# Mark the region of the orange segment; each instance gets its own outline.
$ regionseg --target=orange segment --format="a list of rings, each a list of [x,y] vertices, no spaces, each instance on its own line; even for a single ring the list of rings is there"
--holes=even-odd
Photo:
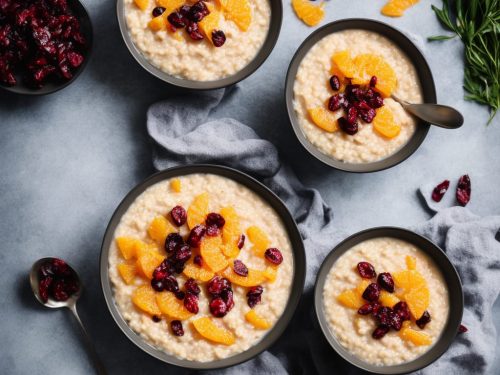
[[[200,245],[200,252],[204,262],[213,272],[218,272],[222,270],[227,267],[229,263],[222,251],[222,241],[221,237],[213,237],[205,236]]]
[[[117,238],[116,239],[116,244],[122,255],[126,260],[128,260],[136,256],[136,244],[141,241],[130,237],[119,237]]]
[[[395,89],[397,85],[397,78],[395,73],[391,66],[380,56],[372,54],[360,54],[355,57],[353,61],[357,71],[352,83],[364,85],[369,83],[372,76],[377,76],[377,82],[375,89],[381,93],[384,97],[389,97]]]
[[[332,57],[332,65],[338,69],[344,77],[352,78],[357,75],[357,70],[354,64],[354,62],[350,55],[349,51],[340,51],[335,53]]]
[[[141,310],[149,314],[154,315],[160,315],[161,312],[156,302],[156,292],[152,289],[150,285],[142,285],[135,290],[132,296],[132,300],[133,304]]]
[[[314,26],[320,23],[323,19],[325,14],[324,8],[324,4],[322,1],[318,6],[308,0],[292,0],[292,6],[298,18],[302,20],[306,25],[310,26]]]
[[[419,319],[427,308],[430,301],[430,294],[426,280],[417,270],[405,270],[392,274],[396,287],[402,289],[402,292],[398,294],[402,299],[406,301],[412,315],[415,319]]]
[[[424,332],[415,330],[408,327],[403,327],[400,332],[400,336],[403,340],[412,342],[414,345],[419,346],[426,346],[432,344],[432,340],[429,335]]]
[[[194,315],[188,311],[185,307],[182,300],[177,299],[173,293],[169,292],[162,292],[156,294],[156,301],[157,305],[162,313],[168,316],[173,319],[184,320],[189,318]]]
[[[419,0],[389,0],[384,6],[381,10],[381,13],[386,16],[393,17],[399,17],[403,15],[405,10],[419,2]]]
[[[243,31],[247,31],[251,23],[252,19],[252,12],[249,0],[218,0],[224,12],[226,18],[232,21]]]
[[[154,251],[147,251],[138,258],[137,263],[137,267],[141,275],[146,277],[151,280],[154,269],[162,263],[165,258],[163,255]]]
[[[366,289],[371,283],[372,282],[366,279],[364,279],[356,286],[355,290],[357,294],[361,297],[364,292]]]
[[[165,242],[167,235],[176,231],[175,227],[163,216],[157,216],[151,223],[147,231],[149,235],[152,239],[158,243],[163,246]]]
[[[187,211],[187,222],[190,229],[199,224],[204,222],[208,213],[209,207],[209,197],[208,193],[202,193],[194,198],[193,202],[192,202]]]
[[[252,269],[249,268],[248,273],[246,277],[236,274],[231,267],[228,267],[222,272],[222,276],[226,277],[230,281],[235,284],[246,287],[256,286],[266,281],[265,275],[263,271]]]
[[[272,283],[273,282],[276,280],[278,271],[277,266],[269,266],[265,269],[264,274],[265,278],[270,282]]]
[[[395,123],[393,114],[392,114],[391,110],[386,107],[382,107],[376,110],[376,115],[372,123],[374,130],[383,136],[390,139],[394,138],[400,134],[401,128],[398,124]]]
[[[337,122],[337,117],[330,111],[322,107],[317,107],[308,110],[309,115],[314,124],[320,128],[326,131],[331,133],[337,131],[339,128]]]
[[[270,242],[268,237],[263,230],[256,226],[250,226],[247,230],[248,239],[255,245],[254,249],[258,255],[263,256],[269,245]]]
[[[167,22],[166,18],[162,15],[161,16],[155,17],[149,21],[148,26],[151,30],[156,32],[162,30],[166,29],[167,23]]]
[[[213,43],[212,38],[212,32],[218,29],[220,18],[221,13],[213,4],[207,3],[207,7],[210,13],[199,22],[199,27],[205,35],[207,39]]]
[[[215,324],[210,318],[206,317],[202,317],[193,321],[193,324],[198,333],[206,339],[214,342],[226,345],[231,345],[235,343],[235,338],[233,334],[228,330]]]
[[[181,182],[179,178],[176,178],[171,181],[170,186],[173,191],[178,193],[181,192],[182,186],[181,187]]]
[[[337,298],[338,302],[342,304],[344,306],[348,308],[354,309],[358,309],[365,304],[365,302],[358,293],[354,290],[347,290],[338,295]]]
[[[240,252],[240,249],[235,245],[228,244],[224,244],[223,246],[222,244],[222,251],[225,256],[229,258],[233,259],[237,258]]]
[[[265,318],[259,315],[253,309],[246,313],[245,316],[246,320],[254,326],[255,328],[264,330],[268,329],[272,326],[271,325]]]
[[[380,293],[379,301],[383,306],[392,307],[401,300],[394,294],[383,290]]]
[[[148,8],[149,2],[149,0],[134,0],[135,5],[140,9],[144,11]]]
[[[183,272],[188,278],[192,278],[199,281],[206,282],[210,280],[214,275],[214,273],[204,265],[201,267],[197,266],[199,265],[194,264],[192,259],[190,259],[186,264],[185,268],[184,268]]]
[[[130,284],[134,281],[137,271],[137,269],[136,264],[120,263],[117,267],[119,273],[122,278],[126,284]]]
[[[163,15],[166,17],[171,13],[179,8],[183,5],[184,5],[186,1],[184,0],[156,0],[157,5],[165,8]]]
[[[407,268],[410,270],[416,270],[416,258],[411,256],[406,256],[405,260],[406,262]]]
[[[229,206],[227,207],[223,207],[220,211],[220,215],[222,215],[225,220],[225,223],[222,232],[222,236],[224,244],[230,244],[237,245],[237,244],[242,233],[240,225],[240,221],[238,215],[233,207]]]

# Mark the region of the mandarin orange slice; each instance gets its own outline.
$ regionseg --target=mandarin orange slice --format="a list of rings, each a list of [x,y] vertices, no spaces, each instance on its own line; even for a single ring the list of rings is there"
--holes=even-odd
[[[204,263],[214,272],[218,272],[226,268],[229,263],[227,259],[224,255],[222,251],[222,241],[221,237],[215,237],[205,236],[200,245],[200,253],[203,258]]]
[[[137,268],[140,274],[148,279],[151,279],[153,274],[154,269],[160,265],[166,257],[155,251],[145,251],[142,255],[138,257],[137,262]]]
[[[408,270],[416,270],[416,262],[417,262],[415,257],[410,256],[406,256],[405,260]]]
[[[267,280],[272,283],[276,280],[278,271],[278,267],[273,265],[267,267],[264,272],[264,275]]]
[[[332,59],[332,65],[338,69],[344,77],[353,78],[357,76],[357,70],[353,60],[350,55],[349,51],[345,50],[346,51],[340,51],[333,54]]]
[[[140,9],[144,11],[148,8],[149,4],[149,0],[134,0],[135,5]]]
[[[392,111],[388,108],[384,106],[376,110],[376,115],[372,123],[374,130],[383,136],[390,139],[397,137],[401,131],[401,127],[395,123],[394,118]]]
[[[170,223],[166,217],[162,216],[157,216],[151,223],[147,231],[149,235],[152,239],[158,243],[163,246],[165,243],[166,237],[171,233],[176,232],[176,228]]]
[[[259,256],[264,256],[265,251],[269,246],[270,242],[268,237],[266,233],[260,228],[256,226],[252,226],[247,229],[247,234],[248,238],[254,245],[254,250]]]
[[[389,0],[384,6],[381,10],[381,13],[386,16],[393,17],[399,17],[403,15],[405,10],[409,8],[415,4],[419,2],[419,0]]]
[[[298,18],[302,20],[306,25],[311,26],[315,26],[320,23],[323,19],[325,14],[324,7],[324,3],[322,2],[318,5],[315,4],[308,0],[292,0],[292,6]]]
[[[383,306],[392,307],[401,300],[394,294],[383,290],[380,293],[379,301]]]
[[[361,297],[364,292],[366,289],[371,283],[372,282],[366,279],[364,279],[360,281],[360,283],[356,286],[355,290],[357,294]]]
[[[224,226],[222,230],[222,236],[224,244],[228,244],[237,245],[237,244],[242,233],[240,225],[240,221],[238,215],[235,210],[231,205],[227,207],[223,207],[220,211],[220,215],[222,215],[225,220]]]
[[[120,263],[122,264],[117,265],[117,268],[120,275],[126,284],[131,284],[134,280],[137,273],[137,268],[136,264]]]
[[[232,21],[243,31],[247,31],[251,23],[252,19],[252,12],[249,0],[218,0],[224,12],[226,18]]]
[[[248,287],[255,286],[261,284],[266,281],[266,277],[263,271],[248,268],[248,274],[246,277],[236,274],[231,267],[227,267],[221,274],[233,283],[244,287]]]
[[[412,342],[414,345],[419,346],[425,346],[430,345],[432,344],[432,340],[430,336],[426,333],[421,331],[418,331],[408,327],[403,326],[403,327],[400,332],[400,336],[403,340]]]
[[[193,314],[186,309],[184,305],[182,300],[177,299],[175,295],[171,292],[167,292],[156,293],[156,301],[157,305],[162,313],[168,316],[173,319],[184,320],[189,319]]]
[[[213,272],[204,265],[200,267],[199,265],[194,264],[192,259],[190,259],[186,264],[184,269],[183,272],[188,278],[192,278],[199,281],[206,282],[212,279],[214,275],[214,272]]]
[[[209,209],[209,197],[208,193],[202,193],[194,198],[193,202],[191,204],[188,208],[187,213],[187,220],[188,226],[191,230],[195,226],[201,223],[204,223]]]
[[[158,31],[165,30],[167,25],[167,21],[165,17],[162,14],[161,16],[155,17],[149,21],[148,26],[151,30],[156,32]]]
[[[214,323],[210,318],[206,317],[202,317],[193,321],[193,325],[200,335],[206,339],[214,342],[226,345],[231,345],[235,343],[235,338],[232,332]]]
[[[240,250],[236,245],[228,244],[223,244],[222,247],[222,251],[224,255],[228,258],[233,259],[237,258],[240,252]]]
[[[141,310],[149,314],[154,315],[160,315],[161,312],[156,302],[156,293],[150,285],[142,285],[135,290],[132,296],[132,300],[133,304]]]
[[[369,83],[372,76],[377,76],[377,82],[375,88],[378,91],[385,97],[389,97],[395,89],[397,85],[397,78],[395,73],[391,66],[380,56],[372,54],[360,54],[355,57],[353,61],[356,68],[356,74],[352,82],[354,84],[359,84],[364,85]]]
[[[213,43],[212,38],[212,32],[218,29],[221,13],[213,4],[207,3],[206,5],[210,13],[206,16],[198,23],[199,27],[205,35],[207,39]]]
[[[365,302],[362,298],[355,290],[350,289],[343,292],[337,296],[337,301],[347,308],[356,309],[358,309],[365,304]]]
[[[136,256],[136,247],[137,243],[142,241],[129,237],[119,237],[117,238],[116,239],[116,244],[122,255],[124,259],[128,260],[131,259]]]
[[[337,117],[330,111],[322,107],[318,107],[314,108],[308,109],[308,113],[313,123],[321,129],[331,133],[335,132],[339,129],[337,121]]]
[[[263,317],[258,314],[253,309],[248,312],[245,315],[246,320],[254,326],[255,328],[265,330],[270,328],[271,324]]]
[[[403,290],[398,294],[400,298],[407,302],[409,308],[412,315],[415,319],[419,319],[430,304],[430,294],[426,280],[417,270],[405,270],[398,272],[392,274],[396,287]]]
[[[170,185],[170,186],[173,191],[178,193],[181,192],[182,187],[181,182],[179,178],[175,178],[171,180]]]
[[[165,8],[165,10],[162,16],[166,17],[171,13],[179,8],[185,4],[187,2],[184,0],[156,0],[157,5]]]

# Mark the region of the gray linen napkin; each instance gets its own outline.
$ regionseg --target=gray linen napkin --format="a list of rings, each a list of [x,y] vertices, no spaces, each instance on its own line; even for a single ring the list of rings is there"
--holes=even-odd
[[[359,372],[336,355],[328,345],[314,322],[312,288],[320,264],[329,251],[347,235],[333,225],[333,211],[325,204],[317,190],[303,187],[289,166],[280,162],[276,148],[269,142],[260,138],[251,128],[233,119],[207,120],[210,113],[229,92],[219,90],[195,95],[174,98],[152,105],[148,112],[147,126],[149,134],[154,141],[154,166],[159,170],[182,164],[207,163],[227,165],[254,176],[268,186],[284,201],[294,217],[304,239],[307,258],[307,278],[303,297],[296,313],[287,331],[269,351],[246,363],[216,373],[237,374],[283,374],[287,373],[354,374]],[[448,352],[439,361],[420,372],[424,374],[450,373],[473,374],[484,373],[495,357],[496,334],[490,311],[500,291],[500,243],[494,238],[500,227],[500,216],[481,218],[474,215],[464,208],[454,207],[441,211],[429,221],[411,228],[443,247],[458,270],[463,281],[466,307],[464,314],[464,324],[469,328],[469,332],[458,337]],[[421,193],[428,198],[425,188]]]

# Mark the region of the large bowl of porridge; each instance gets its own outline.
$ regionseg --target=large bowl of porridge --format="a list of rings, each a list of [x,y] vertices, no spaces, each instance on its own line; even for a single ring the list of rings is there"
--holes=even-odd
[[[144,351],[167,363],[191,369],[212,369],[235,365],[255,356],[268,347],[283,333],[295,310],[303,288],[305,273],[305,256],[303,244],[294,220],[280,199],[262,184],[241,172],[225,167],[209,165],[195,165],[174,168],[155,174],[133,189],[117,208],[106,231],[101,251],[100,266],[102,288],[110,312],[125,335]]]
[[[135,59],[146,70],[158,78],[175,86],[192,89],[203,90],[226,87],[242,80],[254,72],[269,56],[279,36],[282,20],[282,1],[276,0],[117,0],[117,12],[120,29],[125,43]]]
[[[359,232],[342,242],[328,255],[320,269],[315,288],[315,309],[319,324],[328,342],[339,355],[355,366],[374,373],[397,374],[417,371],[436,360],[444,353],[455,338],[462,319],[463,297],[461,282],[456,270],[443,251],[429,240],[413,232],[404,229],[391,227],[379,227]]]
[[[395,96],[413,103],[436,103],[435,87],[431,71],[423,55],[410,39],[399,31],[381,22],[363,19],[348,19],[331,23],[317,30],[306,39],[293,58],[288,71],[285,91],[288,114],[295,133],[304,147],[319,160],[337,169],[353,172],[373,172],[391,167],[405,160],[418,148],[425,138],[430,125],[411,116],[391,96]]]

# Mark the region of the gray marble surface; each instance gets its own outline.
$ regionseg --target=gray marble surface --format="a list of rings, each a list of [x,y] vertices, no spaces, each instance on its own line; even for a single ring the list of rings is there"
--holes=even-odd
[[[0,92],[0,237],[2,241],[0,284],[0,321],[3,345],[0,354],[0,374],[86,374],[92,371],[76,325],[68,311],[53,311],[42,308],[32,297],[27,280],[27,273],[33,261],[40,257],[54,255],[65,258],[79,270],[86,288],[79,305],[82,316],[110,373],[153,373],[175,371],[141,352],[121,334],[106,309],[98,278],[98,255],[105,227],[115,207],[132,187],[153,172],[150,145],[145,126],[145,114],[149,104],[180,92],[155,79],[140,68],[128,53],[118,31],[113,1],[84,0],[90,11],[96,35],[92,61],[77,82],[60,92],[47,97],[23,98]],[[425,37],[443,32],[430,9],[430,3],[440,4],[440,0],[422,1],[402,19],[387,19],[378,14],[384,0],[332,0],[327,3],[327,20],[355,17],[377,18],[420,37],[433,72],[440,102],[458,107],[465,116],[465,127],[453,132],[433,128],[421,148],[406,162],[390,170],[373,174],[348,174],[329,169],[306,153],[294,136],[286,116],[283,95],[286,68],[298,44],[313,30],[301,24],[292,13],[289,0],[284,0],[285,16],[281,37],[274,52],[260,70],[241,84],[230,100],[213,113],[213,117],[230,116],[250,125],[263,137],[275,142],[284,158],[291,163],[305,184],[317,187],[334,210],[339,228],[351,232],[378,225],[408,226],[428,219],[430,215],[420,204],[415,189],[424,182],[439,182],[444,178],[455,179],[467,171],[473,180],[473,198],[470,208],[479,215],[500,214],[500,171],[498,164],[500,129],[500,116],[489,126],[484,126],[488,116],[485,108],[463,100],[462,82],[463,74],[462,46],[458,40],[432,44],[425,43]],[[500,326],[500,304],[498,300],[495,306],[497,330]],[[498,349],[495,369],[500,368],[500,354]]]

